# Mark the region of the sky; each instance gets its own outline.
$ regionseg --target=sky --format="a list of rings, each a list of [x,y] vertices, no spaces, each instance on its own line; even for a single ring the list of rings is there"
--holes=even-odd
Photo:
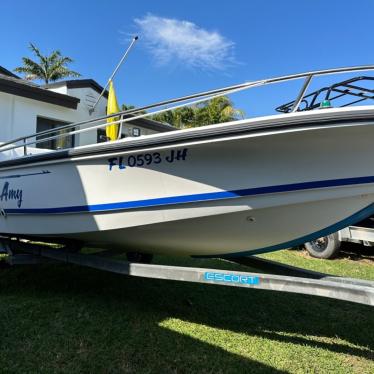
[[[151,1],[77,0],[50,1],[35,0],[2,0],[0,4],[0,65],[10,70],[20,65],[22,56],[32,56],[27,44],[32,41],[45,55],[56,49],[75,60],[70,67],[82,74],[82,78],[91,78],[104,85],[135,34],[139,40],[120,69],[114,81],[119,102],[140,106],[166,99],[253,80],[319,69],[374,63],[374,44],[372,27],[374,11],[374,0],[232,0],[228,2],[205,0],[174,1],[164,0]],[[273,113],[275,107],[294,99],[302,81],[260,88],[232,95],[236,107],[244,110],[248,116]],[[310,89],[331,81],[330,77],[316,79]],[[337,82],[347,77],[342,75],[333,77]]]

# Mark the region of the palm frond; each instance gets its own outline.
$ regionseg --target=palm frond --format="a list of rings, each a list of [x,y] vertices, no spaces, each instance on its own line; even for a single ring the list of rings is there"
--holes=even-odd
[[[59,50],[55,50],[49,55],[42,55],[39,49],[34,44],[30,42],[29,47],[39,61],[37,62],[27,57],[22,57],[23,66],[15,68],[14,71],[25,74],[32,77],[31,79],[39,79],[43,80],[47,83],[68,77],[77,77],[82,76],[78,72],[68,69],[67,65],[73,62],[73,59],[67,56],[63,56]]]
[[[21,73],[29,74],[37,76],[39,79],[43,79],[43,70],[39,64],[32,60],[26,57],[22,57],[23,62],[23,66],[15,68],[14,71]]]
[[[74,62],[74,60],[69,57],[65,56],[66,57],[61,57],[60,61],[63,65]]]
[[[51,63],[54,62],[52,63],[59,61],[61,58],[61,54],[59,50],[56,50],[54,51],[47,57],[49,62]]]

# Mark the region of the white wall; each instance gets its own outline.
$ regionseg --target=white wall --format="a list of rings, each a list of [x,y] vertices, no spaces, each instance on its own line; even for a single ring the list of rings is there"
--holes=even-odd
[[[72,122],[76,121],[77,116],[74,110],[67,108],[26,98],[0,92],[0,119],[1,123],[0,128],[0,141],[7,141],[17,137],[33,134],[36,130],[37,116],[40,116],[61,121]]]
[[[80,102],[76,110],[63,107],[56,105],[22,97],[0,92],[0,142],[4,142],[19,137],[30,135],[36,132],[37,117],[44,117],[50,119],[72,123],[79,122],[104,116],[106,113],[107,99],[103,97],[96,107],[94,112],[90,115],[89,110],[99,95],[96,91],[90,88],[80,88],[68,89],[65,84],[60,87],[54,88],[49,90],[79,98]],[[93,130],[85,133],[76,135],[75,142],[76,146],[96,143],[97,139],[97,131]],[[132,127],[138,127],[141,131],[141,135],[147,135],[157,132],[129,124],[124,124],[122,133],[127,137],[132,135]]]
[[[100,94],[88,87],[86,88],[80,88],[68,89],[67,92],[68,95],[76,97],[80,99],[77,110],[77,117],[79,117],[78,121],[84,121],[89,119],[93,119],[99,117],[105,116],[106,114],[107,99],[104,97],[102,97],[96,107],[94,112],[90,115],[89,111],[93,106]],[[93,130],[79,135],[76,139],[76,144],[83,145],[91,144],[96,143],[97,139],[97,131]]]
[[[14,114],[15,96],[5,94],[0,92],[0,141],[5,141],[9,140],[14,137],[12,135],[12,126]]]
[[[58,87],[48,88],[49,91],[52,91],[57,93],[64,94],[66,95],[67,93],[67,89],[66,85],[62,85],[64,86]]]
[[[89,88],[69,90],[68,94],[82,99],[76,110],[48,103],[0,92],[0,141],[8,141],[15,138],[32,134],[36,132],[37,117],[44,117],[58,121],[62,121],[71,123],[78,122],[105,115],[106,99],[104,98],[99,103],[97,108],[91,116],[89,113],[89,107],[87,103],[87,95],[93,95],[97,93]],[[92,131],[87,133],[76,136],[76,145],[95,143],[97,138],[96,131]],[[59,87],[53,91],[63,93],[63,89]]]

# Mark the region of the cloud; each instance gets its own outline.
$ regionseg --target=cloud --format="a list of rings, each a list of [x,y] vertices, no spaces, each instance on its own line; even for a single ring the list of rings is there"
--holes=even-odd
[[[148,13],[146,16],[134,20],[140,34],[147,48],[155,60],[160,65],[165,65],[175,61],[182,64],[186,67],[199,68],[205,70],[223,70],[236,62],[233,53],[234,43],[226,38],[216,31],[209,31],[198,26],[192,22],[175,19],[159,17]]]

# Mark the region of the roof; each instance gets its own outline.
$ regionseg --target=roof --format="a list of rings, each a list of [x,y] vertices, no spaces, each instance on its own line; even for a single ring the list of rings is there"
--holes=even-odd
[[[65,86],[72,89],[89,87],[99,93],[101,93],[103,89],[94,79],[81,79],[60,81],[40,86],[28,80],[22,79],[6,69],[0,66],[0,92],[3,92],[15,95],[49,103],[69,108],[76,109],[80,99],[75,97],[59,93],[49,90],[51,88],[55,88]],[[133,125],[161,132],[177,130],[173,126],[146,118],[140,118],[130,122],[133,124]],[[108,96],[108,91],[106,90],[103,96],[107,98]]]
[[[44,85],[41,87],[48,88],[55,88],[65,86],[69,89],[70,87],[71,89],[78,88],[91,88],[100,94],[103,90],[103,87],[96,82],[95,80],[91,79],[76,79],[74,80],[68,80],[55,82]],[[104,97],[108,98],[108,92],[106,89],[103,95]]]
[[[138,118],[133,121],[129,121],[129,123],[131,123],[136,126],[138,126],[149,129],[161,132],[165,132],[170,131],[177,130],[176,128],[170,125],[166,124],[146,118]],[[125,114],[124,118],[132,117],[133,116],[135,117],[137,115],[130,115],[126,116]]]
[[[99,94],[103,91],[103,87],[96,82],[95,80],[91,79],[76,79],[74,80],[68,80],[55,82],[42,86],[45,88],[56,88],[65,86],[69,89],[80,88],[90,88],[94,90]],[[145,118],[135,119],[135,120],[131,122],[133,125],[157,131],[162,132],[177,130],[173,126],[156,121]],[[108,92],[106,89],[103,97],[108,98]],[[132,114],[128,116],[133,116]]]
[[[6,75],[11,77],[18,78],[19,78],[19,77],[7,69],[1,66],[0,67],[0,74]]]
[[[80,101],[80,99],[70,96],[54,92],[41,87],[27,80],[22,79],[14,75],[5,68],[1,68],[0,75],[0,91],[5,93],[27,98],[52,104],[72,109],[77,109],[77,106]]]

